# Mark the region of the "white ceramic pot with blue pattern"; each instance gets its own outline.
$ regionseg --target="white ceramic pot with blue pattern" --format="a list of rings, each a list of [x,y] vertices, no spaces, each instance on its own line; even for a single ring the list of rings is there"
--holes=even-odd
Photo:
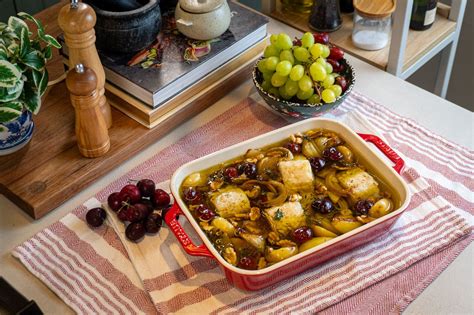
[[[34,124],[32,118],[32,113],[26,109],[17,119],[4,123],[0,123],[0,156],[10,154],[19,150],[28,144],[31,139],[33,134]]]

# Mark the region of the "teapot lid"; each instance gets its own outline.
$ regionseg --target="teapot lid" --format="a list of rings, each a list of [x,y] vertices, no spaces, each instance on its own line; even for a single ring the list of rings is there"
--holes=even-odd
[[[216,10],[218,8],[227,0],[179,0],[179,4],[181,8],[185,11],[192,13],[205,13]]]

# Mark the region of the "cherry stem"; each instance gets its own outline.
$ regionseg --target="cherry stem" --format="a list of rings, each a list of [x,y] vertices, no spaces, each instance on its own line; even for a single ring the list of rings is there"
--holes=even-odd
[[[130,203],[126,201],[122,201],[122,207],[121,208],[125,207],[126,206],[131,206],[131,204]]]
[[[117,214],[121,212],[123,209],[124,211],[124,207],[127,205],[123,204],[122,205],[117,211]]]

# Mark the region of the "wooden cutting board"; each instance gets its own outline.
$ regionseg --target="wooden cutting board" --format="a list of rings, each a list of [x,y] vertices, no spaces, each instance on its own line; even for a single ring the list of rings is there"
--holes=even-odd
[[[250,77],[252,64],[246,63],[233,76],[216,85],[162,121],[154,129],[148,129],[115,109],[112,109],[113,125],[109,131],[111,149],[105,156],[94,159],[83,158],[80,154],[75,140],[74,121],[74,113],[65,84],[61,83],[53,87],[46,98],[39,115],[34,117],[35,129],[31,142],[23,149],[9,156],[0,157],[0,192],[11,200],[35,219],[40,218],[107,173],[154,142],[181,123],[214,103],[228,92]],[[56,20],[57,14],[65,2],[64,1],[36,15],[47,27],[47,31],[55,37],[60,33]],[[51,79],[58,76],[63,72],[62,61],[56,53],[48,67]]]

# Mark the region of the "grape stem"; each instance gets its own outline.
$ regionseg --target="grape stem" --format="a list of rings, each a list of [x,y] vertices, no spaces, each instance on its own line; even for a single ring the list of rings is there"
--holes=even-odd
[[[319,97],[321,97],[321,92],[319,84],[317,84],[316,81],[314,87]]]

